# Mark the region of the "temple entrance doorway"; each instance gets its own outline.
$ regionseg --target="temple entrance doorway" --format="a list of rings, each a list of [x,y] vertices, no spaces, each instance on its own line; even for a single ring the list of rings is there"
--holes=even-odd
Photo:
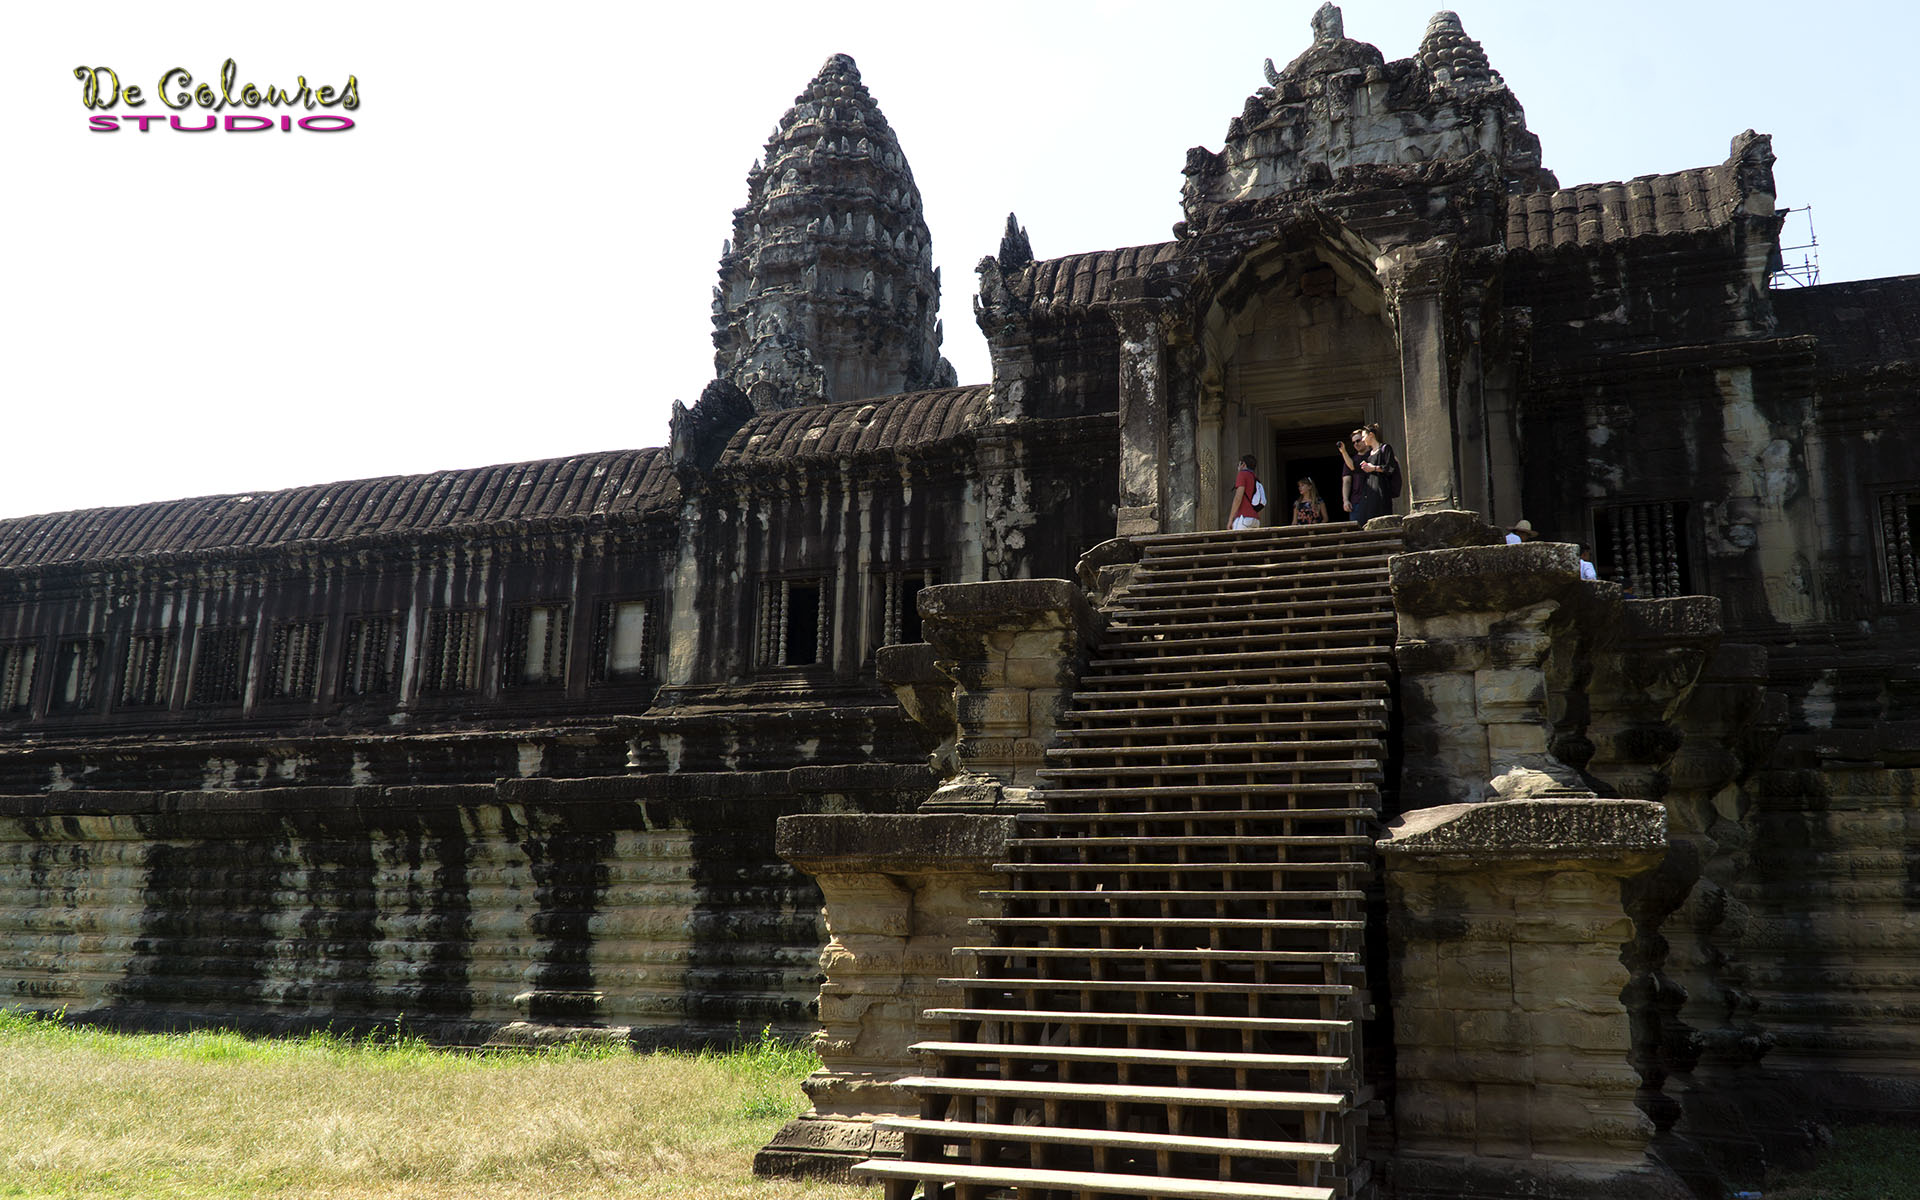
[[[1274,430],[1273,461],[1277,469],[1272,472],[1268,486],[1270,502],[1266,525],[1290,524],[1293,519],[1293,503],[1298,497],[1297,481],[1303,477],[1312,477],[1326,505],[1329,519],[1336,521],[1347,519],[1341,504],[1340,482],[1343,464],[1335,445],[1348,439],[1358,419],[1357,415],[1344,422]]]

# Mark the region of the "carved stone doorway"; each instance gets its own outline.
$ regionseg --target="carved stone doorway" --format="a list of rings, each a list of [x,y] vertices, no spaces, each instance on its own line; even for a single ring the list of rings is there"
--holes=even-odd
[[[1358,418],[1337,423],[1275,429],[1271,462],[1275,465],[1268,479],[1270,504],[1264,524],[1272,525],[1290,524],[1293,518],[1292,504],[1298,498],[1297,481],[1304,476],[1312,478],[1326,504],[1329,518],[1336,521],[1346,518],[1341,505],[1340,486],[1342,463],[1334,444],[1348,440]]]

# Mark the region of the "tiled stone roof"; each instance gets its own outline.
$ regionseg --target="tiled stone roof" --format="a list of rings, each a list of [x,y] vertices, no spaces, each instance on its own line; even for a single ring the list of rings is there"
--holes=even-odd
[[[733,466],[791,460],[830,458],[904,449],[954,437],[977,423],[992,391],[988,385],[978,385],[899,394],[875,399],[824,405],[808,405],[757,416],[736,431],[721,459],[721,465]]]
[[[1734,162],[1661,175],[1642,176],[1628,181],[1583,185],[1556,191],[1518,194],[1508,197],[1507,249],[1544,252],[1571,246],[1587,247],[1639,238],[1699,232],[1728,225],[1742,200]]]
[[[661,449],[649,448],[408,476],[393,476],[255,493],[189,498],[124,507],[92,509],[0,520],[0,570],[229,550],[264,549],[304,542],[337,542],[367,537],[416,535],[435,531],[595,515],[636,514],[669,506],[674,479]]]
[[[1036,305],[1085,307],[1110,302],[1115,281],[1136,277],[1154,266],[1178,258],[1180,251],[1179,242],[1162,243],[1071,255],[1035,262],[1026,270],[1025,279],[1031,288],[1030,301]]]

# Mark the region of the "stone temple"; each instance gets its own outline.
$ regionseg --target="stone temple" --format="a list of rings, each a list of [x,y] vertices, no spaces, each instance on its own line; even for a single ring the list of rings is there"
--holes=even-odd
[[[1255,88],[1218,147],[1186,152],[1182,219],[1167,241],[1041,260],[1013,217],[973,301],[993,378],[959,387],[945,359],[922,201],[900,144],[848,57],[828,59],[751,169],[714,291],[715,377],[660,448],[0,521],[0,1002],[126,1027],[369,1028],[397,1020],[447,1043],[517,1045],[585,1035],[659,1046],[820,1033],[812,1110],[773,1138],[758,1169],[853,1176],[904,1197],[1718,1197],[1805,1158],[1832,1121],[1920,1117],[1920,277],[1781,289],[1771,139],[1739,132],[1724,161],[1666,175],[1562,186],[1501,75],[1451,12],[1435,15],[1415,56],[1389,62],[1324,6],[1305,50]],[[1392,517],[1283,528],[1296,479],[1340,494],[1334,442],[1375,421],[1405,468]],[[1223,533],[1235,461],[1252,451],[1274,493],[1269,529]],[[1523,515],[1547,537],[1507,544]]]

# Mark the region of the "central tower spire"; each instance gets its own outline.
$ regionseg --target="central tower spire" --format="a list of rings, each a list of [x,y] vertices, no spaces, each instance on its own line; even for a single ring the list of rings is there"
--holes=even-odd
[[[851,56],[832,55],[779,122],[748,177],[748,203],[735,211],[733,237],[723,249],[714,301],[715,375],[746,393],[757,411],[953,385],[954,371],[940,355],[939,284],[917,187],[893,132],[863,83]]]

